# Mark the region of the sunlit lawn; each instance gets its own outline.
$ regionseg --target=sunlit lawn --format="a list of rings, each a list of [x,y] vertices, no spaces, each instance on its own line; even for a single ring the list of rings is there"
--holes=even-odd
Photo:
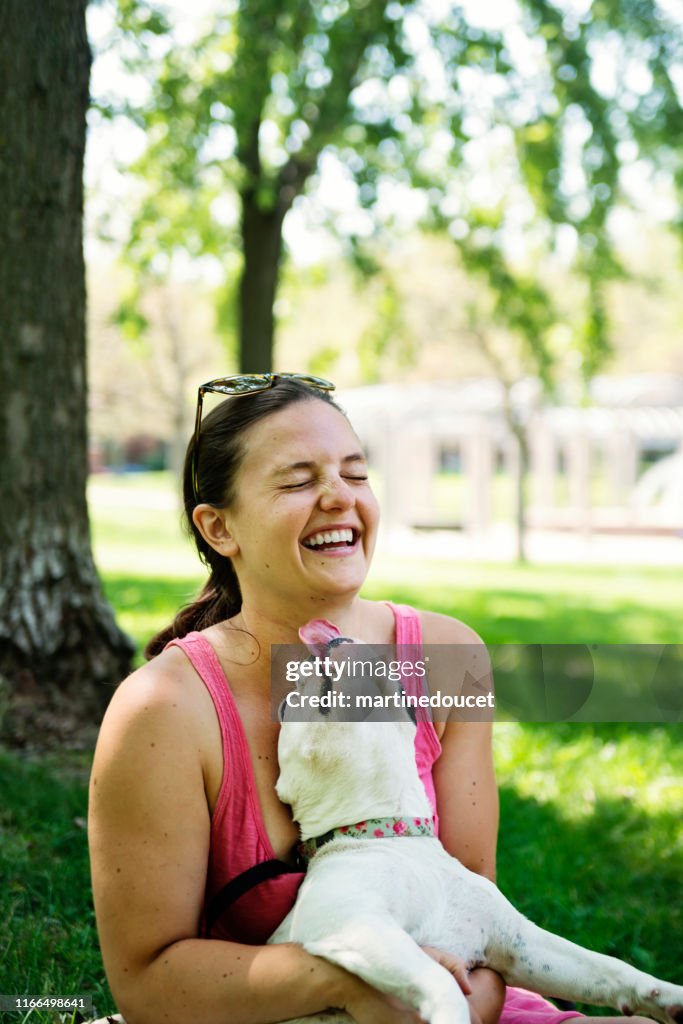
[[[499,867],[501,887],[537,922],[670,978],[680,978],[683,946],[683,730],[679,725],[502,725],[496,726],[496,757],[502,807]],[[87,757],[28,760],[0,753],[0,905],[0,992],[59,994],[93,993],[99,1013],[113,1009],[98,954],[90,898],[85,832]],[[679,570],[542,566],[519,569],[506,565],[434,562],[384,556],[378,560],[366,589],[367,596],[403,601],[456,615],[473,625],[488,642],[605,643],[661,643],[681,641]],[[90,487],[96,557],[121,624],[141,644],[172,617],[178,605],[190,599],[205,575],[188,541],[182,538],[167,479],[159,475],[150,483],[141,477],[96,478]]]

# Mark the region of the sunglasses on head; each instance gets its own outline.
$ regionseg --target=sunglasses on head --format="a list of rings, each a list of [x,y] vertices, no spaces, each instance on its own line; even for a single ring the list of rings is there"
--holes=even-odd
[[[231,397],[247,396],[270,389],[280,380],[296,380],[305,385],[324,391],[335,391],[335,385],[325,379],[310,375],[294,373],[266,373],[262,374],[239,374],[213,380],[199,386],[193,440],[192,469],[192,486],[195,503],[199,503],[197,471],[198,467],[198,449],[202,416],[204,394],[215,393]]]

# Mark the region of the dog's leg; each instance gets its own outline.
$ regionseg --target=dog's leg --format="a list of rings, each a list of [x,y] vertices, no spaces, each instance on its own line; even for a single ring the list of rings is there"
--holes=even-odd
[[[627,1015],[640,1014],[654,1018],[666,1024],[683,1024],[683,988],[657,979],[612,957],[587,950],[535,925],[508,904],[504,930],[486,950],[486,963],[501,972],[508,983],[532,989],[540,994],[614,1007]]]
[[[396,997],[413,1007],[428,1024],[471,1024],[467,1001],[459,986],[447,970],[438,964],[421,949],[411,938],[389,919],[364,913],[336,926],[332,933],[320,935],[314,939],[302,937],[298,939],[309,953],[319,956],[339,965],[381,991]]]

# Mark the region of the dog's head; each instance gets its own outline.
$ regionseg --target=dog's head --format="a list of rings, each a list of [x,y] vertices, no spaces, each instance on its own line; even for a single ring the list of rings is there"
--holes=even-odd
[[[287,668],[294,673],[287,679],[294,682],[294,689],[279,703],[278,716],[281,723],[328,721],[344,721],[348,717],[343,714],[343,702],[338,697],[344,685],[343,671],[337,669],[338,658],[334,653],[336,648],[343,645],[352,645],[356,642],[351,638],[342,636],[338,628],[326,620],[312,620],[299,631],[300,638],[312,656],[301,661],[297,673],[295,664]]]
[[[281,801],[290,804],[305,837],[319,834],[336,825],[387,814],[428,814],[429,805],[416,769],[414,749],[415,726],[409,711],[400,705],[378,714],[375,705],[355,700],[359,696],[375,698],[402,693],[400,680],[376,671],[379,664],[386,661],[386,652],[342,635],[341,631],[329,621],[315,618],[300,629],[299,635],[321,671],[302,675],[296,686],[297,703],[304,697],[316,699],[309,707],[281,705],[280,716],[282,723],[278,748],[280,775],[276,788]]]
[[[324,619],[313,619],[299,630],[299,636],[311,654],[307,662],[302,662],[295,683],[294,696],[281,702],[279,709],[280,722],[297,721],[357,722],[367,720],[416,721],[412,707],[405,710],[397,700],[402,696],[401,673],[397,668],[398,662],[387,660],[387,646],[376,647],[342,634],[336,625]]]

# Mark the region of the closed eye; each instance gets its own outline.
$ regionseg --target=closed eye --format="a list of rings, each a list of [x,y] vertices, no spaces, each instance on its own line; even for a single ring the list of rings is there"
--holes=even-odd
[[[299,489],[309,485],[313,483],[313,480],[308,480],[298,483],[294,484],[286,485],[281,489],[288,490]]]
[[[281,489],[288,490],[301,489],[314,483],[315,481],[311,479],[294,484],[286,485]],[[343,477],[343,479],[356,482],[367,482],[368,478],[367,476],[347,476],[349,475]]]

